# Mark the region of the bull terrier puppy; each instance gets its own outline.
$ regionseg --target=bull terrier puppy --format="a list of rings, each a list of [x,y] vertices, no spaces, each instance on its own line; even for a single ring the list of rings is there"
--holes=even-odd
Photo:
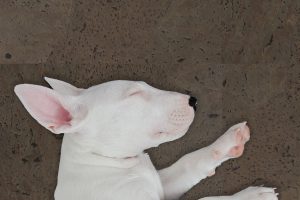
[[[85,89],[77,88],[65,82],[49,78],[44,78],[53,89],[37,85],[27,84],[20,84],[15,87],[15,92],[26,109],[36,121],[54,134],[64,133],[62,145],[57,184],[54,196],[56,200],[130,200],[134,199],[145,200],[162,200],[177,199],[203,179],[215,174],[215,170],[223,161],[241,156],[243,152],[245,143],[250,139],[250,132],[246,122],[239,123],[228,129],[222,136],[209,146],[186,155],[169,167],[161,170],[156,170],[147,154],[142,151],[179,138],[186,133],[194,118],[194,113],[196,109],[197,99],[188,95],[167,91],[160,90],[150,86],[144,82],[120,80],[108,82]],[[202,198],[201,200],[277,200],[277,194],[274,188],[260,187],[250,187],[231,196],[211,197]]]

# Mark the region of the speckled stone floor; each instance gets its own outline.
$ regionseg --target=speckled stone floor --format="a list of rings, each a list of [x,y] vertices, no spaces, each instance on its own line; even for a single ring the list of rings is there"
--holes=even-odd
[[[15,84],[22,83],[30,83],[46,85],[42,77],[47,76],[64,80],[81,87],[86,87],[115,79],[143,80],[156,87],[169,90],[191,93],[199,98],[199,107],[195,120],[188,133],[181,139],[148,151],[158,169],[167,166],[184,154],[210,144],[230,126],[242,120],[248,121],[252,131],[252,137],[242,157],[225,163],[217,171],[216,175],[203,181],[181,198],[185,200],[194,200],[204,196],[230,194],[251,185],[276,186],[280,194],[280,200],[300,200],[300,1],[245,1],[214,0],[208,1],[190,0],[140,1],[54,0],[50,1],[42,0],[1,0],[0,5],[0,88],[0,200],[52,200],[55,187],[62,136],[54,136],[36,123],[24,109],[12,91]]]

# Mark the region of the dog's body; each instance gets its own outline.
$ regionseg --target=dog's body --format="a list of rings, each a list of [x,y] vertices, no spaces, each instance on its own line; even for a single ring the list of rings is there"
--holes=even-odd
[[[193,120],[196,107],[196,98],[173,92],[159,90],[150,86],[143,82],[123,81],[113,81],[86,89],[80,89],[62,81],[46,78],[53,90],[40,86],[25,84],[16,86],[15,91],[25,107],[34,118],[43,126],[55,134],[65,133],[62,145],[57,187],[55,193],[55,200],[100,200],[104,199],[115,200],[119,199],[126,200],[138,199],[149,200],[177,199],[197,183],[208,176],[214,175],[216,167],[226,160],[241,156],[245,143],[250,139],[250,131],[245,122],[233,126],[215,142],[209,146],[186,155],[169,167],[158,171],[154,167],[148,155],[142,152],[148,148],[158,146],[159,144],[180,138],[186,133]],[[215,197],[208,197],[200,200],[278,200],[273,188],[257,187],[250,187],[231,196]]]
[[[148,155],[142,154],[138,156],[138,163],[131,167],[127,166],[132,163],[122,163],[122,160],[119,161],[112,158],[104,158],[103,163],[94,163],[90,165],[82,164],[64,158],[70,155],[64,147],[67,146],[70,138],[69,139],[66,135],[63,140],[62,152],[58,178],[58,184],[55,193],[55,200],[81,200],[85,199],[87,200],[110,199],[114,200],[123,199],[163,199],[163,191],[159,176],[152,164]],[[101,159],[99,155],[95,155],[95,159]]]

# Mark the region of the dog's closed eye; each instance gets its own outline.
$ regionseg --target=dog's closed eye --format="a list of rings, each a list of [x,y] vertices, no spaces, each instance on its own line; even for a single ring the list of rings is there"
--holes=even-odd
[[[139,90],[131,92],[128,96],[132,96],[139,95],[143,94],[143,91],[142,90]]]

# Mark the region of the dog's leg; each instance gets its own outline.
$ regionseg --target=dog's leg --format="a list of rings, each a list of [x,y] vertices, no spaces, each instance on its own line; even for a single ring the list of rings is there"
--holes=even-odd
[[[235,158],[241,156],[243,152],[244,148],[244,144],[250,139],[250,132],[246,122],[242,122],[233,126],[229,129],[219,138],[211,145],[202,149],[196,151],[188,154],[179,159],[176,163],[167,168],[160,170],[159,173],[162,183],[166,199],[177,199],[183,194],[196,184],[206,177],[211,176],[215,174],[215,169],[223,162],[231,158]]]
[[[248,187],[248,188],[231,196],[210,197],[201,198],[200,200],[278,200],[278,193],[275,193],[275,188],[259,187]]]

